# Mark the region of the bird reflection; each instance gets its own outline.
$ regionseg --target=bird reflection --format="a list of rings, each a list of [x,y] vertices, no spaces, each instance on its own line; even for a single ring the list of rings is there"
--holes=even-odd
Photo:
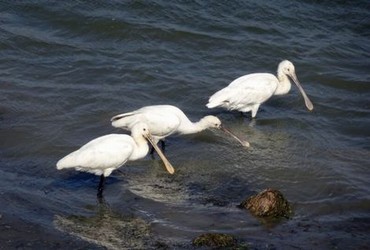
[[[97,205],[100,206],[105,207],[103,208],[107,209],[109,208],[110,210],[109,204],[107,203],[103,195],[99,196],[97,196]]]
[[[70,216],[55,215],[53,223],[58,230],[68,233],[91,243],[111,249],[146,249],[152,246],[153,237],[151,236],[149,224],[142,219],[131,215],[126,215],[120,214],[114,211],[102,196],[97,199],[97,204],[93,206],[92,210],[97,210],[92,216],[90,212],[80,215],[68,215]]]

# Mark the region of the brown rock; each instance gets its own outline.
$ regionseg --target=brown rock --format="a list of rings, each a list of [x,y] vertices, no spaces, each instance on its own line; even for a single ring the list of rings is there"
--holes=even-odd
[[[239,207],[248,209],[254,216],[260,217],[264,217],[275,218],[284,217],[289,218],[292,212],[291,208],[288,201],[286,200],[281,192],[277,190],[271,188],[264,190],[258,194],[250,197],[241,203]]]
[[[232,236],[227,234],[213,233],[206,233],[196,237],[193,241],[193,245],[195,246],[199,246],[218,247],[216,248],[223,247],[231,247],[236,245],[236,239]]]

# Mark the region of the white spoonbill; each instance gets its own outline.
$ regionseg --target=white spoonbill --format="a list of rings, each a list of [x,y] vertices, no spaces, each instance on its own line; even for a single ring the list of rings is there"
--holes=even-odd
[[[154,142],[147,125],[143,123],[137,123],[132,129],[131,136],[123,134],[109,134],[96,138],[84,145],[79,149],[69,154],[57,162],[57,168],[58,170],[66,168],[74,168],[77,170],[92,173],[96,175],[100,175],[100,182],[98,188],[98,197],[102,197],[103,188],[104,188],[105,177],[109,176],[112,172],[114,170],[120,167],[128,161],[133,161],[145,157],[149,150],[147,140],[151,143],[161,158],[168,172],[172,175],[175,171],[173,167]]]
[[[313,105],[300,84],[296,75],[294,66],[289,60],[285,60],[279,63],[277,73],[277,77],[272,74],[266,73],[257,73],[245,75],[238,78],[233,81],[226,87],[220,90],[211,96],[207,105],[205,105],[209,108],[222,107],[231,110],[237,110],[243,112],[251,112],[252,119],[256,116],[259,106],[266,101],[273,95],[283,95],[288,93],[291,88],[291,84],[289,77],[295,82],[303,97],[308,110],[313,110]]]
[[[154,105],[150,106],[146,106],[134,111],[117,115],[111,118],[112,126],[130,131],[137,122],[143,122],[147,124],[156,144],[157,142],[162,139],[175,133],[182,134],[190,134],[199,132],[209,128],[213,128],[220,129],[234,138],[244,146],[249,147],[249,142],[241,140],[227,129],[222,126],[221,122],[217,117],[209,115],[204,117],[197,122],[191,122],[183,112],[183,111],[176,107],[171,105]]]

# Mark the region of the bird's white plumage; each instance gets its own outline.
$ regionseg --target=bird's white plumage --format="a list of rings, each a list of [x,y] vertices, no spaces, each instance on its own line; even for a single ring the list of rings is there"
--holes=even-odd
[[[144,122],[147,124],[152,135],[157,141],[175,133],[184,134],[196,133],[208,128],[213,127],[217,128],[221,125],[221,121],[216,116],[207,116],[203,118],[198,122],[193,123],[188,118],[179,108],[171,105],[154,105],[150,106],[147,106],[131,112],[117,115],[112,118],[112,126],[127,130],[131,130],[134,125],[138,122]]]
[[[117,169],[128,161],[130,161],[142,158],[148,153],[149,149],[146,137],[150,139],[150,133],[147,125],[143,123],[137,123],[132,129],[131,136],[123,134],[111,134],[102,136],[92,140],[84,145],[79,149],[69,154],[57,162],[57,169],[74,168],[79,171],[87,172],[99,175],[109,176],[113,170]]]
[[[118,168],[127,162],[133,154],[134,151],[137,146],[134,140],[131,136],[122,134],[111,134],[99,137],[89,142],[77,150],[69,154],[57,162],[57,169],[70,168],[75,168],[76,170],[83,171],[99,175],[104,174],[104,176],[109,176],[112,171]],[[145,141],[145,145],[147,145]]]
[[[258,73],[240,77],[231,82],[230,85],[225,88],[220,90],[210,97],[209,102],[207,105],[208,108],[221,107],[225,108],[229,110],[238,110],[243,112],[247,112],[252,110],[255,105],[259,105],[269,99],[274,93],[277,87],[276,77],[270,74],[263,74],[265,73],[258,74]],[[256,84],[258,84],[258,88],[256,88]]]
[[[175,133],[182,134],[190,134],[199,132],[209,128],[217,128],[230,135],[244,146],[249,148],[249,142],[241,140],[235,135],[224,127],[222,126],[221,122],[217,117],[210,115],[204,117],[197,122],[191,122],[183,112],[183,111],[176,107],[171,105],[154,105],[150,106],[147,106],[134,111],[117,115],[111,118],[112,126],[127,130],[131,130],[134,125],[139,122],[143,122],[147,124],[156,144],[160,140]]]
[[[259,106],[274,95],[282,95],[290,92],[291,84],[288,76],[292,78],[297,85],[305,100],[306,105],[309,110],[313,110],[313,105],[304,92],[297,79],[294,66],[291,62],[285,60],[280,63],[278,69],[277,77],[268,73],[259,73],[249,74],[238,78],[233,81],[226,87],[218,91],[210,97],[206,106],[209,108],[222,107],[231,110],[237,110],[243,112],[252,112],[252,117],[256,116]]]
[[[120,134],[110,134],[96,138],[84,145],[79,149],[69,154],[57,162],[57,169],[74,168],[79,171],[89,172],[100,176],[100,180],[98,188],[98,197],[102,197],[105,180],[105,177],[109,176],[113,171],[127,162],[142,158],[148,153],[149,149],[147,142],[149,141],[153,146],[162,160],[167,170],[171,175],[176,171],[154,142],[147,125],[145,123],[139,122],[132,127],[131,136]]]

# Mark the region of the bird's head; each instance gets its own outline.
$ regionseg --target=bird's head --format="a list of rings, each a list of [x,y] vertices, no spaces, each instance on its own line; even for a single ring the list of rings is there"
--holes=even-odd
[[[313,105],[310,99],[309,99],[297,78],[294,65],[290,61],[286,60],[285,60],[281,62],[278,67],[278,75],[282,73],[290,77],[294,82],[298,88],[304,98],[305,104],[308,110],[313,110]]]
[[[229,135],[235,139],[244,146],[247,147],[249,147],[249,142],[241,140],[241,139],[234,134],[228,129],[223,126],[219,118],[215,117],[216,116],[208,115],[210,116],[205,116],[201,121],[208,125],[206,126],[209,128],[215,128],[220,130]]]
[[[285,60],[280,63],[278,68],[278,72],[281,72],[285,74],[286,75],[290,76],[293,80],[297,79],[295,72],[295,68],[292,62],[288,61],[289,60]]]
[[[160,149],[158,147],[151,134],[147,124],[142,122],[137,122],[133,127],[131,131],[133,137],[141,135],[142,136],[150,143],[157,152],[160,157],[162,160],[167,170],[170,174],[172,174],[176,171]]]
[[[221,123],[220,119],[215,116],[210,115],[203,117],[201,121],[205,124],[207,128],[215,128],[220,129],[221,127]]]
[[[145,138],[151,138],[151,135],[147,124],[142,122],[137,122],[133,127],[131,131],[131,133],[133,136],[140,135],[144,137]]]

